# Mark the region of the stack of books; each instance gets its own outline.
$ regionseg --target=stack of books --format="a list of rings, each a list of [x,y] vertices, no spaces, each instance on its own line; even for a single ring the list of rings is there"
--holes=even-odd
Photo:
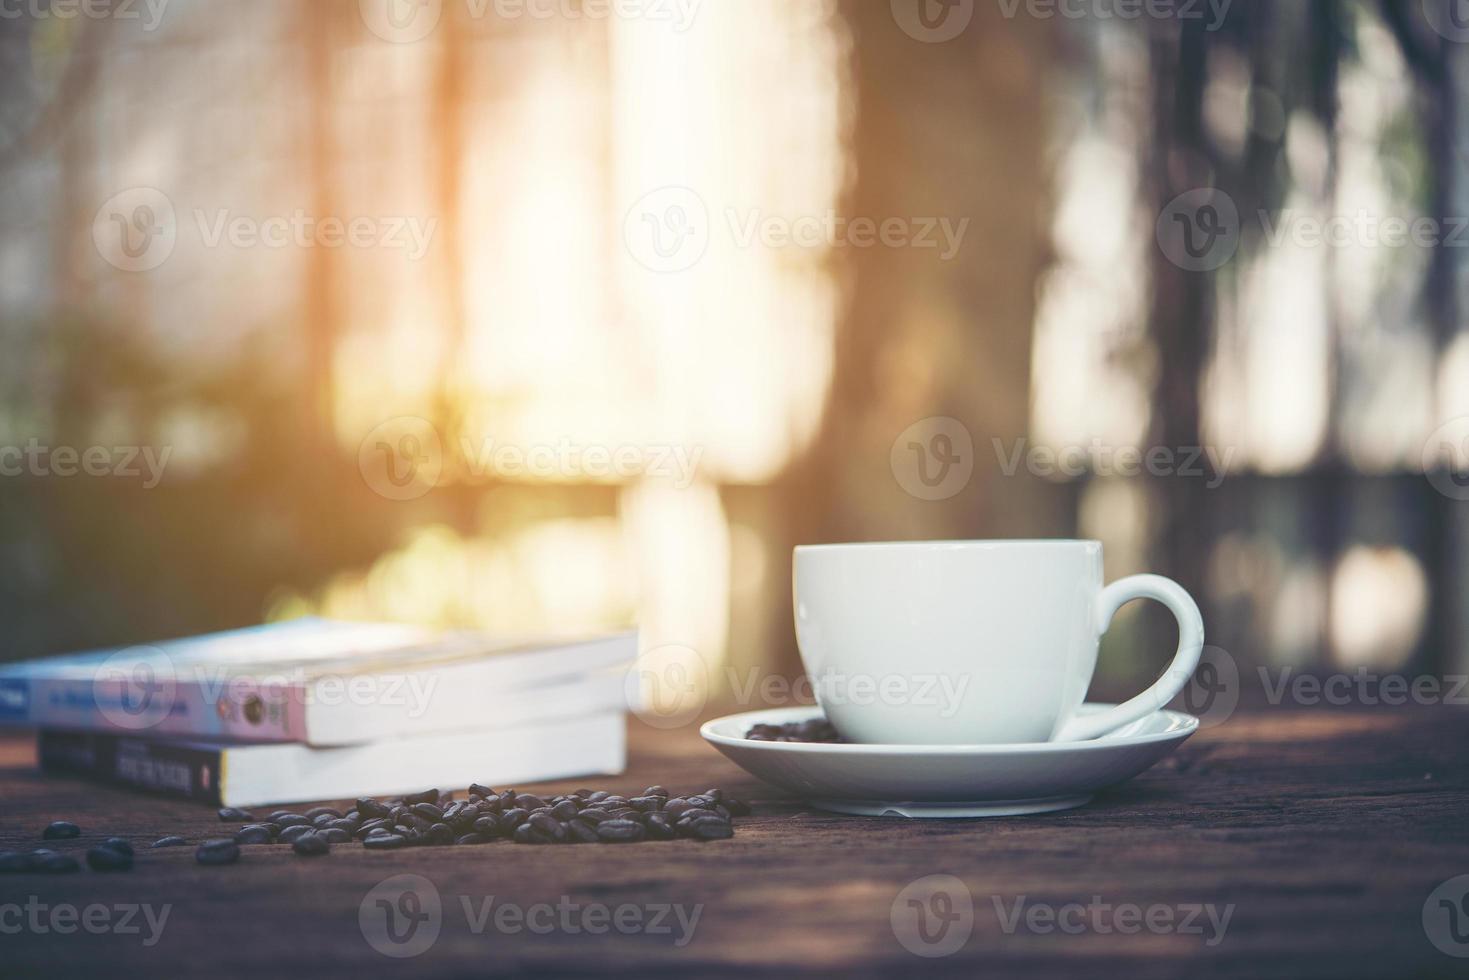
[[[164,642],[152,646],[100,651],[0,665],[0,725],[36,727],[42,768],[229,806],[398,795],[439,787],[446,789],[620,773],[626,765],[626,669],[636,656],[635,632],[568,642],[509,641],[475,632],[443,632],[408,626],[303,620]]]

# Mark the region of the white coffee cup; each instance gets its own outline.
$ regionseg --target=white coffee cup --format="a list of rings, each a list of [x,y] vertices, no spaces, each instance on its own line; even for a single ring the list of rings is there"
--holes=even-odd
[[[1091,739],[1163,708],[1186,684],[1197,665],[1204,640],[1199,610],[1186,591],[1168,578],[1147,574],[1130,576],[1103,587],[1101,543],[1093,540],[977,540],[812,545],[794,549],[795,626],[802,659],[825,715],[847,739],[864,743],[979,744]],[[1108,710],[1077,718],[1095,669],[1099,640],[1118,608],[1136,598],[1153,598],[1165,604],[1178,621],[1179,647],[1163,676],[1143,693]]]

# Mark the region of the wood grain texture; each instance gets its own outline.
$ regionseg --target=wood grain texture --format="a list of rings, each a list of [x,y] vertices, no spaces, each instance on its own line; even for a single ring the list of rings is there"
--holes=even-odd
[[[123,835],[140,845],[136,870],[128,874],[0,875],[0,903],[171,903],[160,941],[145,949],[140,935],[45,934],[29,927],[0,935],[0,976],[492,976],[542,971],[559,976],[603,972],[689,976],[742,972],[1000,976],[1465,976],[1469,960],[1449,958],[1429,944],[1420,921],[1424,902],[1436,884],[1469,870],[1469,712],[1446,708],[1371,712],[1288,710],[1248,713],[1200,734],[1153,770],[1073,812],[1003,819],[924,822],[838,816],[813,811],[746,776],[702,743],[694,731],[635,730],[629,774],[597,783],[628,792],[659,782],[678,792],[719,785],[756,805],[730,842],[565,847],[488,846],[375,852],[344,844],[323,859],[298,859],[286,847],[250,847],[236,867],[196,866],[192,847],[149,851],[145,845],[168,832],[201,840],[225,831],[211,810],[38,774],[28,738],[0,739],[0,848],[36,847],[48,821],[68,818],[83,826],[83,838],[57,848],[78,853],[108,835]],[[459,896],[505,904],[702,905],[691,942],[679,948],[674,934],[475,932]],[[1221,942],[1170,932],[1039,934],[1023,925],[1007,934],[995,901],[1008,911],[1020,896],[1037,903],[1235,906]],[[430,879],[443,899],[442,931],[432,949],[412,959],[392,960],[373,950],[358,927],[359,904],[378,881],[408,871]],[[973,897],[973,931],[962,948],[948,957],[920,959],[898,943],[890,918],[895,897],[908,882],[937,872],[959,877]],[[574,789],[575,782],[538,786],[549,792]]]

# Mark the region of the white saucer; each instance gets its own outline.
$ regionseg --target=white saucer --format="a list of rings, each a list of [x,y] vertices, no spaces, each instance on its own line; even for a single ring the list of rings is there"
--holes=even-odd
[[[1197,717],[1165,709],[1090,741],[983,745],[902,745],[752,741],[743,736],[754,723],[780,724],[820,717],[820,708],[805,706],[740,713],[709,721],[701,727],[701,735],[727,757],[757,777],[793,793],[821,810],[871,816],[938,817],[1008,816],[1061,810],[1086,804],[1096,791],[1122,782],[1148,769],[1199,729]],[[1104,710],[1112,705],[1087,702],[1079,711],[1084,715]]]

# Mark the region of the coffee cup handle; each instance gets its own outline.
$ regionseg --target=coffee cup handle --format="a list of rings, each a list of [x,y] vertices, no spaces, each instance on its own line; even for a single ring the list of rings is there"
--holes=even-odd
[[[1172,662],[1162,676],[1147,690],[1123,703],[1096,714],[1075,716],[1062,727],[1055,741],[1075,741],[1093,739],[1163,708],[1188,683],[1200,660],[1204,636],[1202,619],[1196,603],[1182,587],[1168,578],[1152,574],[1139,574],[1121,579],[1105,587],[1097,596],[1094,608],[1098,636],[1105,632],[1118,608],[1135,599],[1151,598],[1164,604],[1173,614],[1177,622],[1179,635],[1178,646]]]

